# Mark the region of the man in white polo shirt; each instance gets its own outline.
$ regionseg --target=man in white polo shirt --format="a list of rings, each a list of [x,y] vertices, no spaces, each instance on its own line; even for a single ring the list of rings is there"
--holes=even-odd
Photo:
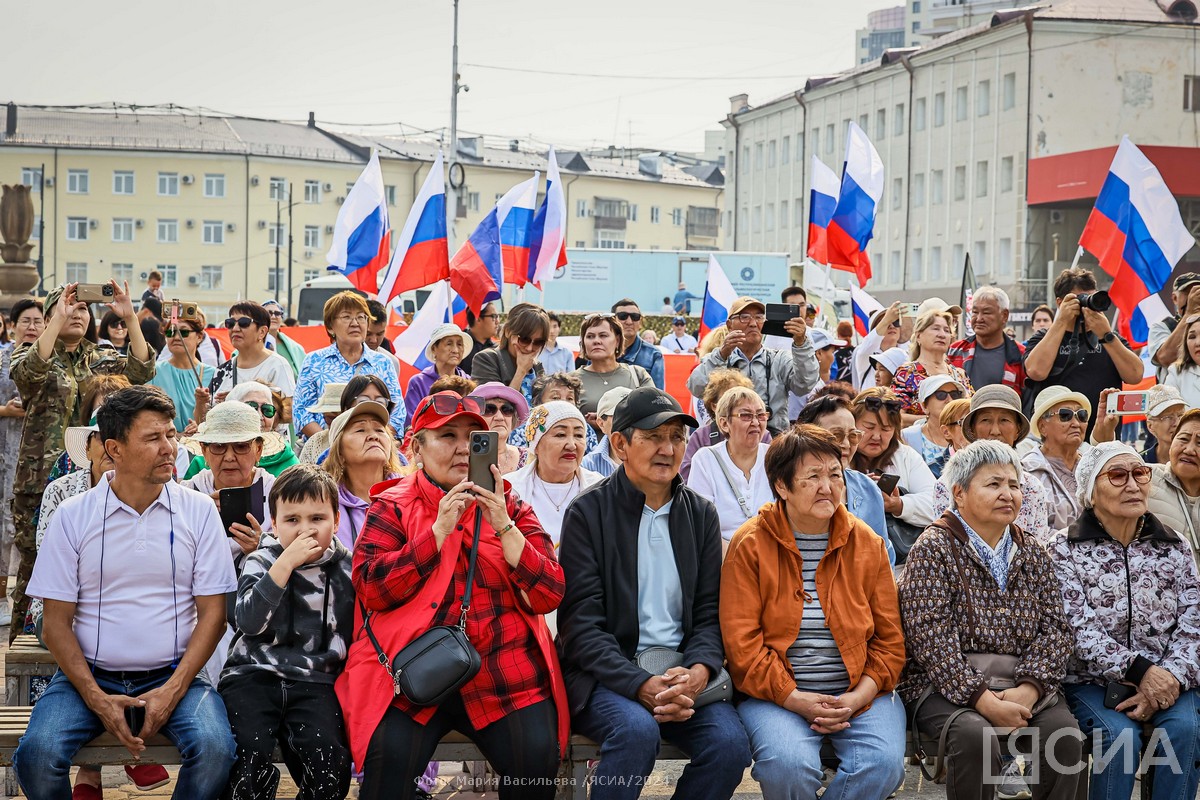
[[[98,413],[99,436],[115,467],[94,488],[63,503],[50,522],[29,587],[30,595],[44,599],[44,641],[60,667],[34,709],[12,761],[25,794],[32,800],[59,800],[72,794],[68,775],[73,756],[89,741],[107,729],[136,757],[145,749],[145,741],[160,731],[181,751],[182,762],[173,797],[183,800],[215,800],[223,789],[236,752],[225,709],[218,694],[199,673],[225,628],[225,593],[236,590],[236,579],[219,516],[212,499],[172,483],[175,455],[174,403],[159,388],[137,385],[112,394]]]

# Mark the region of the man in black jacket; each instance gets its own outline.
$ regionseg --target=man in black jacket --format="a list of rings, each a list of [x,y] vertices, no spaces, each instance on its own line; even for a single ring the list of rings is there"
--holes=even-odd
[[[611,445],[623,464],[613,475],[581,494],[566,511],[559,557],[566,577],[566,591],[558,613],[558,644],[575,730],[600,743],[602,756],[592,786],[592,800],[634,799],[652,770],[661,737],[683,749],[692,758],[677,784],[675,798],[731,798],[751,760],[747,736],[732,705],[721,701],[694,709],[694,698],[720,670],[724,657],[718,615],[721,550],[718,516],[712,503],[684,486],[678,474],[688,436],[686,425],[699,427],[672,397],[659,389],[636,388],[613,411]],[[683,654],[683,664],[656,676],[636,665],[635,656],[652,646],[665,647]]]

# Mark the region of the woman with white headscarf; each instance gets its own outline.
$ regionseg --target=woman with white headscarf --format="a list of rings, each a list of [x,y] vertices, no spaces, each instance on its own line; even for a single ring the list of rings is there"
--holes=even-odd
[[[1153,798],[1195,797],[1200,777],[1195,755],[1200,749],[1200,728],[1196,724],[1200,708],[1200,657],[1200,577],[1188,543],[1147,509],[1152,470],[1135,450],[1121,442],[1105,442],[1082,455],[1076,468],[1077,498],[1084,509],[1075,523],[1053,535],[1048,547],[1062,591],[1066,616],[1075,631],[1074,651],[1064,683],[1066,697],[1085,735],[1101,734],[1106,759],[1097,762],[1091,782],[1091,797],[1125,797],[1132,793],[1145,723],[1153,724],[1155,740],[1164,739],[1181,758],[1164,757],[1157,745],[1149,763],[1175,767],[1153,767]],[[1120,747],[1132,748],[1124,757],[1112,757]],[[1110,696],[1121,700],[1113,706]]]
[[[529,455],[526,465],[508,476],[512,488],[527,502],[531,504],[544,529],[557,547],[559,543],[563,517],[571,501],[586,488],[602,479],[598,473],[582,468],[581,462],[585,453],[587,421],[575,404],[565,401],[552,401],[531,409],[525,428]]]

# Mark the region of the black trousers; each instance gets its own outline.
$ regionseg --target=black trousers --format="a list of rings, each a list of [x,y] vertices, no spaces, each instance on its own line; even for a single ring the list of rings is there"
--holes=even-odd
[[[280,775],[273,763],[273,752],[277,742],[292,778],[300,788],[296,800],[343,800],[349,791],[350,761],[343,716],[332,684],[286,680],[261,669],[222,681],[220,688],[236,743],[236,759],[223,795],[224,800],[274,800]]]
[[[410,800],[441,738],[451,730],[456,730],[471,738],[500,777],[498,791],[500,800],[553,800],[560,758],[558,747],[556,710],[552,700],[543,701],[514,712],[480,730],[474,729],[459,695],[455,695],[440,706],[426,726],[415,722],[403,711],[390,707],[372,736],[365,759],[364,780],[359,793],[359,800]]]

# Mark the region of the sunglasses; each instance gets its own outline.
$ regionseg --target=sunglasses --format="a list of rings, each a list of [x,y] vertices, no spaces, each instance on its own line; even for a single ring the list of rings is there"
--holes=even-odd
[[[885,399],[874,396],[869,396],[860,401],[863,407],[868,411],[877,412],[882,408],[886,408],[887,412],[893,414],[900,413],[903,408],[903,404],[901,400]]]
[[[438,416],[447,416],[462,411],[482,415],[484,404],[482,399],[474,396],[458,397],[439,393],[428,397],[419,405],[414,418],[428,412],[431,407]]]
[[[232,448],[233,452],[238,455],[245,455],[250,453],[254,442],[248,442],[224,443],[210,443],[203,445],[208,451],[217,456],[222,456],[226,454],[228,449]]]
[[[356,406],[366,403],[376,403],[387,408],[389,415],[394,409],[395,403],[389,400],[382,398],[371,397],[363,395],[359,395],[353,399],[353,405]]]
[[[642,320],[643,316],[640,312],[630,312],[622,311],[620,312],[616,312],[615,316],[620,321],[624,321],[631,320],[636,322]]]
[[[520,346],[527,348],[531,347],[538,348],[543,348],[547,341],[545,338],[534,339],[526,336],[517,336],[517,340]]]
[[[123,329],[127,328],[126,323],[122,320],[118,320],[109,324],[109,329]]]
[[[268,419],[272,419],[276,414],[276,408],[273,404],[267,403],[260,403],[256,401],[245,401],[247,405],[261,412],[262,416]]]
[[[224,323],[224,326],[228,329],[232,330],[235,326],[246,330],[248,328],[255,323],[252,318],[245,316],[235,318],[227,318]]]
[[[1087,423],[1090,417],[1088,410],[1084,409],[1073,410],[1066,408],[1061,408],[1054,412],[1048,412],[1042,415],[1042,418],[1047,419],[1056,417],[1060,422],[1067,423],[1075,419],[1082,423]]]
[[[268,313],[270,317],[282,319],[285,316],[283,312],[278,310],[269,310]]]
[[[755,412],[743,411],[730,416],[739,420],[743,423],[748,424],[756,420],[761,423],[765,423],[770,417],[769,413],[765,411]]]
[[[179,337],[184,338],[194,335],[198,335],[198,332],[189,328],[177,327],[167,327],[164,331],[164,335],[168,338],[172,338],[178,335]]]
[[[489,402],[484,405],[484,417],[491,417],[498,413],[501,413],[506,416],[513,417],[516,413],[516,409],[515,405],[509,402],[503,402],[495,403]]]
[[[944,402],[950,400],[963,398],[963,392],[956,390],[936,390],[932,393],[931,397]]]
[[[1126,486],[1131,475],[1137,484],[1142,485],[1149,483],[1152,473],[1150,466],[1137,466],[1132,469],[1118,468],[1110,469],[1101,474],[1107,477],[1111,484],[1116,487]]]

